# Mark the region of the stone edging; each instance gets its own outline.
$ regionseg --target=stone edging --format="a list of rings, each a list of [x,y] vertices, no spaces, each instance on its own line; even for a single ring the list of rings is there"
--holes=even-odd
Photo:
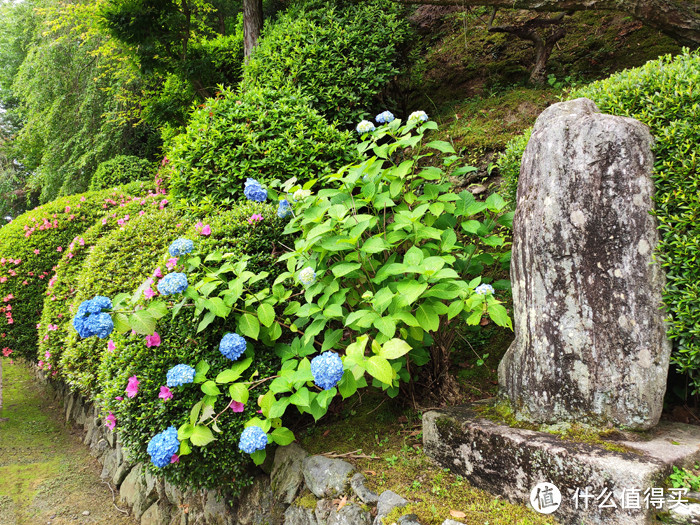
[[[37,370],[36,374],[56,401],[62,404],[66,421],[82,426],[85,432],[83,442],[90,448],[90,454],[103,465],[101,478],[110,483],[118,492],[121,506],[129,506],[133,517],[142,525],[382,525],[381,519],[397,507],[403,507],[409,502],[393,491],[384,491],[380,496],[372,492],[365,486],[365,477],[347,462],[322,456],[311,456],[296,444],[276,449],[271,475],[260,474],[234,505],[228,505],[214,490],[199,491],[189,490],[185,492],[144,470],[143,465],[130,462],[115,433],[104,427],[98,406],[70,390],[64,383],[47,379],[42,372]],[[420,525],[416,516],[411,514],[400,517],[396,525]],[[332,500],[347,495],[347,504],[338,509]],[[457,521],[447,520],[442,525],[460,525]]]

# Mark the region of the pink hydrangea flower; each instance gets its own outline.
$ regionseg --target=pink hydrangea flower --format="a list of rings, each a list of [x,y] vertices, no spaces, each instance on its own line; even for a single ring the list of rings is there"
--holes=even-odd
[[[106,417],[105,422],[105,426],[111,431],[113,431],[116,425],[116,418],[113,413],[110,412],[108,416]]]
[[[231,408],[233,412],[240,413],[244,411],[245,404],[232,400],[229,405],[229,408]]]
[[[128,381],[128,384],[126,390],[127,397],[132,398],[136,396],[138,392],[138,386],[140,382],[139,381],[136,376],[131,376]]]
[[[157,332],[153,332],[155,333],[149,336],[146,336],[146,346],[149,347],[156,347],[160,346],[161,342],[160,336]]]
[[[159,398],[166,400],[172,399],[173,397],[172,391],[166,386],[161,386],[160,389]]]

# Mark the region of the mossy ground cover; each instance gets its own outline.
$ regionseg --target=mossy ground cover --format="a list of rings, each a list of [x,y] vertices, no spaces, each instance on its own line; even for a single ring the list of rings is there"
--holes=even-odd
[[[112,495],[108,487],[100,481],[101,466],[88,454],[77,433],[73,433],[60,418],[61,408],[49,401],[43,387],[38,385],[29,368],[20,363],[11,364],[4,359],[2,371],[3,405],[0,411],[0,525],[32,525],[49,523],[53,525],[78,524],[131,525],[136,523],[112,506]],[[87,517],[82,514],[86,511],[90,512]]]
[[[328,421],[311,428],[301,440],[301,445],[312,454],[323,453],[339,456],[352,463],[367,477],[367,487],[378,493],[388,490],[393,490],[409,500],[409,505],[399,513],[394,513],[385,519],[385,524],[390,524],[403,514],[415,513],[423,525],[439,525],[449,518],[465,524],[540,525],[557,523],[551,518],[540,515],[522,505],[515,505],[473,486],[465,479],[433,464],[423,453],[420,413],[387,399],[380,394],[369,391],[360,397],[347,400]],[[309,498],[302,496],[296,505],[313,505]]]

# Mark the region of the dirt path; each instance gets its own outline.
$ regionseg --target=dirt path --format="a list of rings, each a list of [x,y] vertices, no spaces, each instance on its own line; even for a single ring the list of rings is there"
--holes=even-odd
[[[16,363],[12,366],[6,358],[3,364],[3,402],[0,412],[0,525],[45,525],[84,524],[135,525],[134,521],[114,508],[110,488],[100,480],[101,467],[88,453],[77,432],[73,432],[62,420],[60,407],[53,405],[43,394],[43,389],[37,382],[27,367]]]

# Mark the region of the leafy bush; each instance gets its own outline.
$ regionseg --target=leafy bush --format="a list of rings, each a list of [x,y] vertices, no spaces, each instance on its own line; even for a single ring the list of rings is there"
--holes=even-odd
[[[201,201],[207,198],[215,203],[227,204],[242,196],[243,182],[249,177],[265,181],[295,177],[303,181],[333,170],[354,157],[350,134],[339,131],[298,97],[281,96],[271,91],[251,90],[241,94],[228,90],[223,90],[221,97],[208,100],[205,106],[196,110],[192,115],[186,132],[173,138],[166,147],[172,192],[179,198],[189,201]]]
[[[131,292],[148,278],[165,248],[186,230],[187,223],[176,210],[167,208],[153,210],[141,216],[130,218],[122,227],[99,239],[82,264],[80,273],[74,280],[74,299],[68,311],[68,316],[71,321],[80,303],[97,295],[110,297],[123,292]],[[104,342],[94,338],[80,339],[76,331],[68,327],[63,344],[64,348],[59,361],[59,373],[72,388],[85,394],[93,394],[100,358],[104,348]]]
[[[143,337],[114,334],[115,351],[105,353],[99,372],[99,389],[104,408],[115,413],[122,441],[137,461],[150,461],[145,448],[151,437],[172,425],[179,426],[187,421],[190,407],[198,401],[199,389],[188,386],[173,389],[174,397],[166,402],[159,398],[160,387],[165,386],[166,372],[175,365],[183,363],[194,367],[202,359],[211,363],[211,373],[218,374],[230,363],[217,349],[222,336],[232,328],[220,318],[198,333],[198,320],[191,310],[184,310],[174,320],[158,324],[160,346],[156,352],[147,346]],[[216,251],[226,255],[226,260],[235,261],[248,256],[248,268],[255,272],[270,271],[270,281],[284,269],[273,266],[277,259],[274,248],[280,242],[283,223],[276,217],[274,207],[264,204],[244,203],[231,210],[205,219],[212,235],[200,236],[201,227],[190,229],[184,236],[195,241],[198,252],[206,254]],[[165,477],[181,486],[223,488],[235,495],[254,479],[247,471],[251,460],[237,449],[237,441],[244,423],[255,414],[255,405],[251,403],[240,414],[227,409],[216,421],[222,434],[208,447],[195,449],[185,465],[172,465],[161,470]],[[261,377],[269,376],[273,369],[271,363],[279,358],[256,343],[254,365]],[[140,382],[138,395],[130,400],[124,393],[130,376],[136,376]],[[190,272],[187,276],[192,284],[204,273]],[[253,224],[247,222],[253,214],[260,214],[263,221]],[[140,304],[153,305],[158,299],[144,300],[142,294]],[[103,350],[107,343],[99,342]],[[161,265],[162,273],[168,271]],[[125,398],[119,402],[116,397]]]
[[[100,239],[132,219],[162,205],[160,195],[153,194],[144,198],[135,200],[106,215],[83,233],[73,238],[55,268],[51,279],[49,279],[40,322],[37,326],[39,335],[39,343],[38,358],[40,367],[55,373],[59,371],[58,364],[62,355],[65,340],[74,330],[71,323],[70,307],[73,302],[78,286],[78,278],[82,270],[83,263]]]
[[[690,376],[694,393],[700,391],[700,279],[700,268],[697,263],[697,248],[700,243],[700,223],[697,218],[700,211],[700,176],[697,147],[700,142],[700,91],[696,88],[700,82],[700,53],[687,51],[673,58],[667,55],[642,67],[624,71],[573,92],[571,98],[587,97],[593,100],[602,112],[635,118],[649,126],[656,140],[654,148],[655,213],[658,220],[661,239],[658,249],[658,258],[666,273],[667,282],[664,293],[664,302],[670,315],[669,336],[674,342],[672,361],[680,371]],[[526,141],[517,138],[501,161],[507,186],[516,187],[520,161]]]
[[[153,179],[154,166],[149,161],[135,156],[123,155],[119,155],[115,157],[99,164],[90,182],[90,190],[108,189],[135,181],[143,181]]]
[[[409,26],[398,3],[387,0],[374,0],[359,2],[340,1],[328,2],[317,0],[298,3],[277,19],[266,26],[259,44],[244,68],[243,85],[295,91],[309,98],[313,107],[330,120],[336,120],[342,126],[353,124],[360,120],[368,108],[376,106],[375,98],[390,80],[401,71],[405,48],[410,36]]]
[[[279,202],[277,216],[291,218],[284,232],[297,235],[293,250],[279,258],[287,261],[287,270],[271,282],[270,272],[255,273],[248,269],[249,261],[219,250],[210,254],[203,244],[178,263],[177,275],[187,277],[188,287],[172,300],[150,302],[140,311],[141,297],[116,296],[112,313],[117,332],[152,334],[159,318],[162,331],[170,330],[165,317],[172,306],[174,319],[184,315],[200,333],[223,326],[236,331],[222,338],[219,349],[195,364],[191,352],[183,352],[184,362],[158,360],[156,374],[149,377],[149,400],[155,400],[156,387],[166,381],[190,398],[189,413],[170,414],[140,437],[139,446],[176,423],[180,465],[174,469],[199,469],[203,451],[233,437],[222,433],[218,419],[232,407],[243,410],[253,398],[263,416],[247,419],[237,445],[258,464],[265,460],[267,443],[289,444],[295,436],[281,421],[290,405],[319,419],[339,392],[345,399],[367,384],[366,374],[392,397],[398,395],[400,382],[416,378],[417,368],[432,360],[431,384],[436,393],[449,364],[456,324],[479,325],[485,315],[501,326],[512,325],[505,308],[495,297],[496,288],[509,286],[507,281],[487,285],[480,276],[488,266],[506,264],[510,258],[499,230],[509,227],[513,213],[502,213],[506,201],[495,194],[480,203],[467,191],[455,196],[444,171],[436,167],[421,168],[420,160],[440,152],[447,154],[441,164],[449,168],[459,159],[451,145],[440,140],[421,145],[425,131],[438,127],[422,112],[416,112],[404,127],[398,119],[382,127],[360,146],[364,161],[321,179],[322,189],[314,196],[310,190],[317,181],[309,181],[303,188],[289,181],[282,188],[292,196]],[[124,391],[132,399],[138,375],[129,376],[147,357],[127,358],[112,366],[119,378],[105,371],[100,384],[116,386],[103,397],[109,409],[120,410]],[[164,411],[152,401],[134,418],[131,399],[124,414],[129,434]],[[273,349],[282,362],[265,376],[254,360],[273,355],[251,340]],[[167,457],[150,455],[155,467],[170,469],[167,461],[177,448],[167,449]],[[251,228],[260,220],[267,222],[258,214],[250,216]],[[223,367],[220,353],[233,362],[229,368]],[[174,382],[168,365],[181,371]],[[273,188],[266,189],[273,199],[281,196]],[[203,396],[198,402],[195,385],[199,385]],[[266,386],[264,395],[257,395],[261,385]]]
[[[40,321],[43,299],[52,271],[73,239],[94,224],[96,220],[123,204],[136,198],[125,191],[141,191],[140,186],[132,186],[119,190],[93,192],[65,197],[39,207],[20,216],[0,230],[0,308],[4,314],[0,319],[0,345],[11,349],[27,359],[35,360],[37,351],[37,334],[36,325]]]

